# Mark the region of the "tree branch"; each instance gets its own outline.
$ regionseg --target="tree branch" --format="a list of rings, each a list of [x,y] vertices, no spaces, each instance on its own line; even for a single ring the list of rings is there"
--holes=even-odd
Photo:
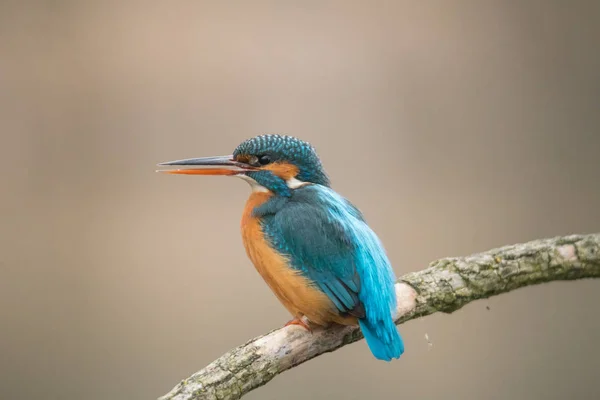
[[[441,259],[432,263],[427,269],[405,275],[398,280],[396,287],[398,298],[398,323],[438,312],[450,313],[475,300],[496,295],[530,285],[559,280],[571,280],[585,278],[600,278],[600,234],[576,235],[534,241],[501,248],[465,257]],[[278,374],[303,363],[326,352],[330,352],[363,338],[358,328],[337,326],[327,329],[318,329],[311,334],[297,326],[288,326],[258,337],[228,352],[204,368],[181,382],[159,400],[238,399],[252,390],[266,384]]]

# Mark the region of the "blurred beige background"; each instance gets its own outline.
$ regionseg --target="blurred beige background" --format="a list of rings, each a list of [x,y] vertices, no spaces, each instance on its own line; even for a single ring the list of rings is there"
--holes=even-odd
[[[0,8],[0,120],[2,176],[0,243],[0,399],[154,399],[232,347],[288,321],[287,315],[247,260],[239,237],[239,218],[249,188],[235,179],[161,176],[154,173],[156,163],[177,158],[227,154],[241,141],[256,134],[283,132],[311,141],[317,148],[337,190],[361,208],[386,245],[398,275],[423,268],[436,258],[467,254],[535,238],[600,231],[600,51],[600,3],[591,1],[440,1],[335,2],[307,1],[236,2],[2,1]],[[362,342],[304,364],[249,395],[247,399],[600,399],[600,282],[580,281],[533,287],[473,304],[452,315],[436,315],[401,326],[407,349],[403,359],[389,364],[374,360]]]

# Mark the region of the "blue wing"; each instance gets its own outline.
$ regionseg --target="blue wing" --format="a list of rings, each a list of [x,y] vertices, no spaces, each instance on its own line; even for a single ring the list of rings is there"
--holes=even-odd
[[[318,203],[318,198],[314,197],[314,192],[301,188],[302,192],[294,196],[279,210],[275,214],[262,216],[263,229],[271,244],[281,252],[289,256],[293,267],[301,271],[303,275],[312,280],[331,300],[341,313],[351,314],[359,318],[365,317],[364,308],[359,298],[361,283],[353,256],[356,247],[351,237],[344,228],[343,224],[332,218],[326,207]]]
[[[329,188],[318,185],[309,185],[295,190],[291,198],[281,199],[256,210],[261,217],[264,233],[276,249],[290,257],[292,266],[314,282],[331,300],[342,314],[349,314],[357,317],[368,343],[376,357],[387,360],[398,357],[403,352],[403,345],[393,322],[392,313],[396,307],[396,299],[394,285],[395,278],[385,251],[378,238],[365,222],[360,212],[349,202]],[[382,342],[379,349],[376,342]]]

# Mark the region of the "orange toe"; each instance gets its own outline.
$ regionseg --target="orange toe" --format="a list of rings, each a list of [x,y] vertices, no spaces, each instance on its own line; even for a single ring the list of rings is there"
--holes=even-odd
[[[285,324],[284,327],[286,327],[290,325],[296,325],[300,326],[304,328],[308,331],[312,333],[312,330],[308,324],[304,320],[304,318],[294,318]]]

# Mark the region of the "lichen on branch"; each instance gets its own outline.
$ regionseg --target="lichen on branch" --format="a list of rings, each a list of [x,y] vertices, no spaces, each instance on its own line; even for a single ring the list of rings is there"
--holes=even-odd
[[[576,235],[539,240],[504,247],[465,257],[447,258],[435,261],[426,269],[405,275],[397,281],[398,310],[397,323],[402,323],[415,318],[439,312],[450,313],[475,300],[489,297],[531,285],[554,281],[590,278],[600,278],[600,234]],[[249,392],[267,383],[277,375],[324,353],[330,352],[362,338],[359,328],[337,326],[326,329],[315,329],[312,334],[297,326],[292,325],[255,338],[231,350],[201,370],[182,381],[159,400],[191,400],[210,399],[229,400],[238,399]]]

